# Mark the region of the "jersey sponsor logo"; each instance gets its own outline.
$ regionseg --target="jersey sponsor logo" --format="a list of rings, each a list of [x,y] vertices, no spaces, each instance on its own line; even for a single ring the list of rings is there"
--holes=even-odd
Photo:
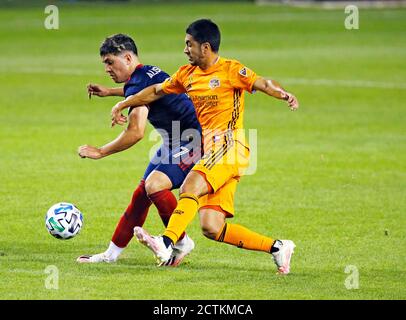
[[[248,68],[244,67],[239,71],[239,74],[245,77],[247,77],[247,69]]]
[[[217,106],[219,102],[218,95],[212,94],[214,95],[204,95],[200,96],[196,95],[191,95],[190,97],[192,101],[196,108],[199,108],[203,106],[207,108],[210,107],[215,107]]]
[[[147,73],[148,76],[152,79],[153,77],[161,72],[161,68],[160,70],[159,68],[154,66],[154,67],[151,68]]]
[[[212,78],[209,82],[209,86],[212,90],[216,88],[220,87],[220,80],[216,77]]]

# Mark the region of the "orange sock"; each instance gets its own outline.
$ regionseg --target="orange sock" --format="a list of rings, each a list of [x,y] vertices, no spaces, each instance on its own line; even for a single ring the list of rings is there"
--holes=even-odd
[[[225,223],[221,231],[216,236],[215,240],[220,242],[224,242],[244,249],[260,251],[264,251],[270,253],[272,245],[274,241],[272,238],[266,237],[250,230],[242,226],[237,224],[233,224]]]
[[[180,195],[178,203],[176,208],[170,218],[169,222],[165,231],[163,235],[169,237],[175,244],[179,238],[185,230],[187,226],[193,219],[197,211],[199,201],[197,197],[192,194],[184,193]]]

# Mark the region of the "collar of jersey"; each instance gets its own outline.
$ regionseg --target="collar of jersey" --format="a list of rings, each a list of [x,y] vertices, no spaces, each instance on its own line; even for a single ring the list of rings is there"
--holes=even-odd
[[[204,73],[209,73],[215,70],[220,64],[223,60],[219,55],[217,59],[217,60],[212,66],[207,69],[203,70],[199,67],[200,71]]]
[[[139,69],[143,67],[143,64],[139,63],[141,64],[138,64],[134,70],[134,71],[131,75],[127,80],[126,82],[130,81],[130,80],[135,72]]]

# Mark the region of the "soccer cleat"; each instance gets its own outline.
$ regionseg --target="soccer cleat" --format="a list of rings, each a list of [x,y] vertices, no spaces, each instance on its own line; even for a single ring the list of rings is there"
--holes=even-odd
[[[276,240],[272,248],[277,249],[277,250],[271,253],[273,257],[273,259],[278,269],[278,273],[281,274],[288,274],[290,271],[290,262],[292,255],[294,251],[295,245],[292,240]]]
[[[170,266],[175,267],[179,265],[185,257],[187,255],[194,249],[195,245],[193,240],[187,235],[185,235],[183,239],[178,241],[173,247],[173,250],[170,259],[165,263],[161,265],[166,266]]]
[[[164,265],[171,257],[173,251],[172,246],[166,247],[163,240],[162,236],[153,236],[149,235],[147,231],[140,227],[134,227],[134,234],[139,242],[149,248],[154,254],[159,266]]]
[[[103,262],[108,263],[113,263],[117,261],[114,259],[109,258],[105,253],[99,253],[101,254],[89,255],[83,255],[77,258],[76,261],[79,263],[99,263]]]

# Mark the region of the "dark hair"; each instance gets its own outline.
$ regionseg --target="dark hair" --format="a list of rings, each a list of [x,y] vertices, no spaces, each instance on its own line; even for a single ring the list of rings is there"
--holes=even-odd
[[[197,42],[201,44],[207,42],[209,43],[213,52],[218,52],[220,45],[220,37],[221,39],[220,31],[217,25],[212,21],[208,19],[201,19],[197,20],[190,24],[186,30],[186,33],[191,35]]]
[[[108,54],[112,54],[116,55],[123,51],[127,50],[132,52],[136,55],[138,55],[138,53],[136,45],[132,38],[124,34],[116,34],[106,38],[101,45],[100,50],[100,56],[103,56]]]

